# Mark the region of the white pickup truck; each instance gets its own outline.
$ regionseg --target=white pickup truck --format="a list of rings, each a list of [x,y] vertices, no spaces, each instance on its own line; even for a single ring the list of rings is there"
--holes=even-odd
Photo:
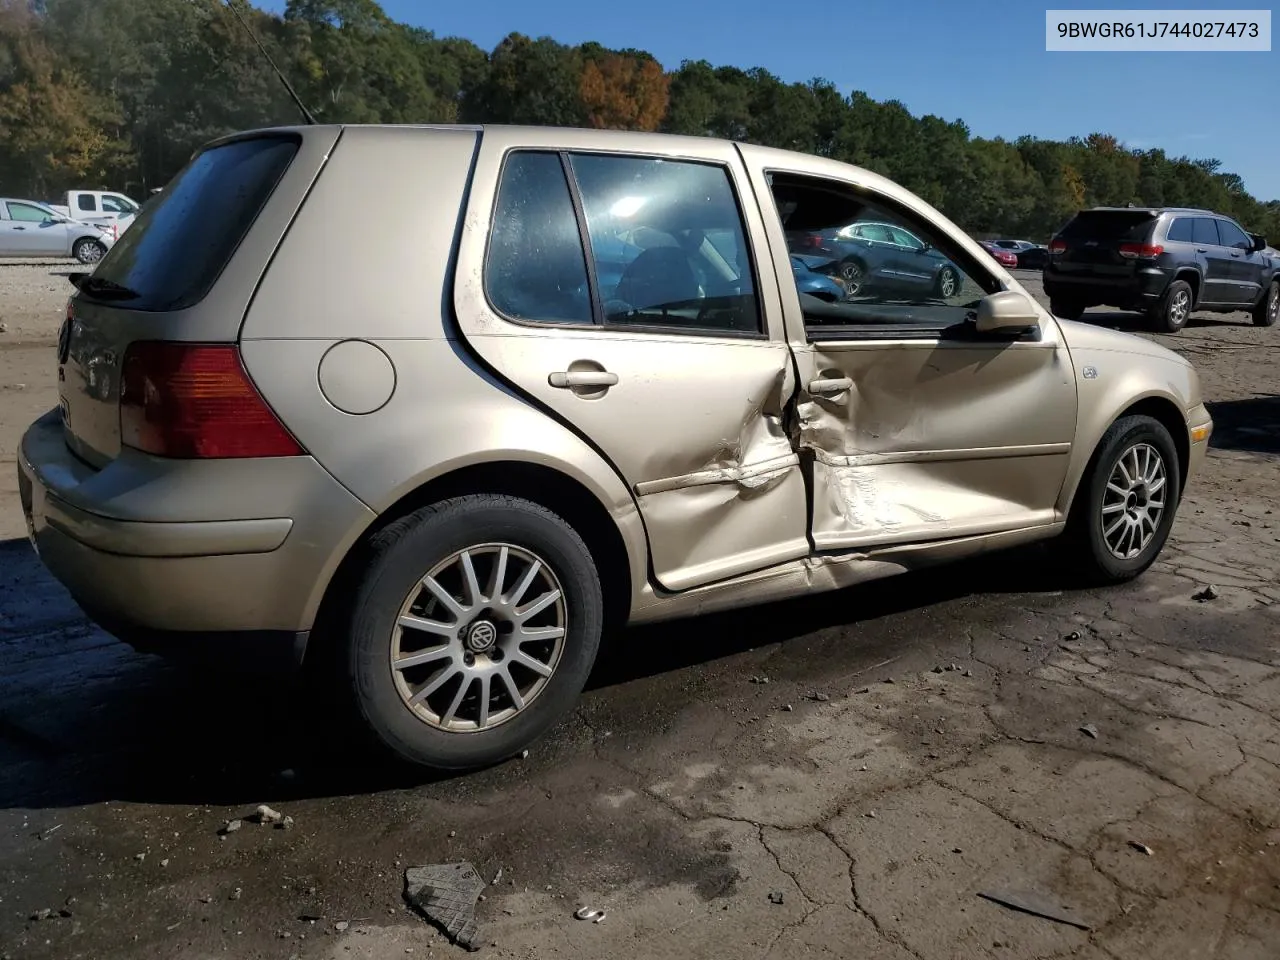
[[[121,193],[108,191],[72,190],[64,196],[65,205],[49,204],[57,212],[81,222],[99,223],[114,222],[117,227],[117,233],[123,232],[136,216],[140,206],[137,202]]]

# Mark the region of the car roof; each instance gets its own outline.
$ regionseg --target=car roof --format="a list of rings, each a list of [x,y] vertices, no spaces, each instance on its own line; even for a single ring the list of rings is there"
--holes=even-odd
[[[332,124],[292,125],[247,129],[207,142],[200,150],[241,139],[268,134],[289,133],[304,136],[320,131],[338,132],[351,131],[375,138],[381,131],[393,136],[397,130],[414,129],[451,131],[500,132],[518,135],[526,132],[533,142],[544,142],[553,135],[562,134],[568,139],[580,143],[585,140],[613,150],[645,152],[645,145],[660,139],[669,146],[687,145],[693,158],[703,154],[710,143],[732,144],[751,151],[757,159],[774,159],[791,167],[784,172],[810,176],[842,176],[914,208],[929,207],[927,202],[892,180],[865,168],[812,154],[763,146],[729,139],[651,132],[529,125],[436,123],[432,124]]]
[[[1163,213],[1187,213],[1211,216],[1226,216],[1207,209],[1186,207],[1159,207],[1137,206],[1120,207],[1112,206],[1097,206],[1080,212],[1132,212],[1147,213],[1153,215],[1159,215]]]

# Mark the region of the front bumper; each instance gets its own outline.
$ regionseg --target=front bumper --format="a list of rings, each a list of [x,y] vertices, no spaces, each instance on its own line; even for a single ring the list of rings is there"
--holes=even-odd
[[[1198,473],[1205,459],[1213,429],[1213,421],[1206,407],[1201,402],[1187,414],[1187,425],[1190,438],[1187,476],[1184,480],[1184,487],[1191,477]]]
[[[250,460],[171,461],[127,450],[100,471],[73,457],[64,441],[56,409],[32,424],[22,439],[18,454],[19,488],[29,536],[41,560],[91,618],[119,638],[145,649],[237,641],[300,652],[330,576],[353,538],[373,520],[373,514],[309,457]]]

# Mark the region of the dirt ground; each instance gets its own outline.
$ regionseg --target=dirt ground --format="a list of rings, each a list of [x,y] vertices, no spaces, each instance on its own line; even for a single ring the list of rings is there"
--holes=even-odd
[[[1195,359],[1217,424],[1207,468],[1194,479],[1164,558],[1134,585],[1107,591],[1066,592],[1039,551],[1025,551],[804,601],[628,632],[609,644],[578,712],[523,759],[470,776],[411,783],[365,769],[324,733],[320,704],[279,682],[186,670],[135,653],[88,624],[27,548],[16,493],[14,449],[25,423],[55,404],[53,342],[66,294],[65,265],[0,265],[0,700],[0,958],[333,958],[446,957],[463,954],[402,905],[404,867],[468,859],[491,884],[477,907],[485,955],[510,958],[709,957],[1013,958],[1274,960],[1280,953],[1280,538],[1280,331],[1253,328],[1244,316],[1196,318],[1180,336],[1158,338]],[[1078,927],[1014,911],[978,895],[1034,895],[1070,912]],[[294,819],[289,831],[251,824],[222,838],[218,828],[263,802]],[[603,924],[573,919],[582,905],[608,911]],[[1123,326],[1125,317],[1089,314],[1092,321]],[[1216,599],[1193,598],[1212,583]]]

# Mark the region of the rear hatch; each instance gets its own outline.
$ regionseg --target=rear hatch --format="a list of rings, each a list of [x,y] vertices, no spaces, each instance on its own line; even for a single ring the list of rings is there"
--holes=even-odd
[[[301,130],[263,131],[218,141],[197,153],[183,170],[148,204],[89,276],[81,278],[68,306],[58,345],[58,383],[64,435],[70,450],[91,466],[103,467],[121,452],[121,374],[127,356],[138,354],[144,341],[235,345],[243,316],[261,275],[339,135],[339,127],[312,127]],[[178,377],[186,374],[172,368],[174,355],[153,353]],[[134,387],[155,393],[145,376]]]
[[[1132,275],[1136,268],[1134,259],[1121,253],[1122,246],[1148,243],[1157,220],[1157,214],[1146,209],[1082,210],[1059,232],[1050,245],[1052,268],[1065,274],[1120,278]]]

